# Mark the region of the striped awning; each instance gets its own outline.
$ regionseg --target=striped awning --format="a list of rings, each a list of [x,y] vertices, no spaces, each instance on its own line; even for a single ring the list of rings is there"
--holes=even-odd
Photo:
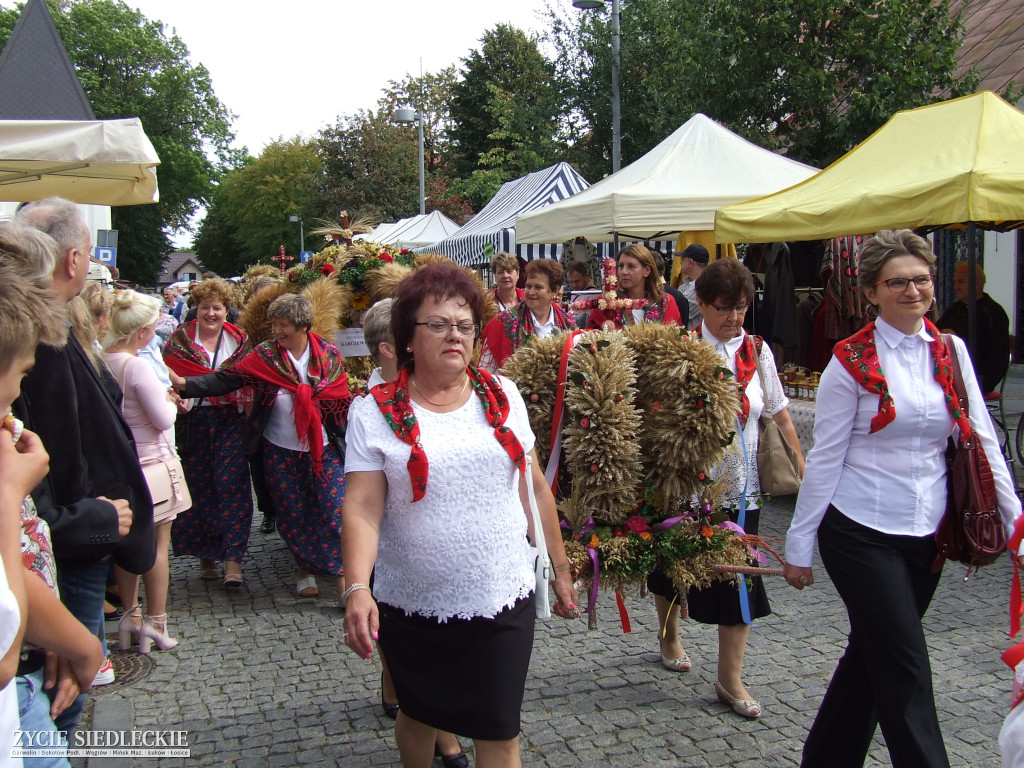
[[[530,244],[517,247],[515,239],[515,219],[518,214],[537,209],[566,198],[589,187],[589,183],[568,164],[561,162],[555,165],[505,183],[491,201],[453,236],[433,244],[415,249],[416,252],[445,254],[463,266],[475,266],[490,261],[484,250],[489,243],[495,252],[504,251],[517,254],[528,260],[536,258],[559,258],[563,244]]]

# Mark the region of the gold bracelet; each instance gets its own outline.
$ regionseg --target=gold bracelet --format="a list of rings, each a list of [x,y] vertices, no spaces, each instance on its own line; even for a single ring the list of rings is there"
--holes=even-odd
[[[563,565],[558,566],[553,569],[554,574],[558,575],[559,574],[568,571],[570,568],[570,564],[568,560]]]

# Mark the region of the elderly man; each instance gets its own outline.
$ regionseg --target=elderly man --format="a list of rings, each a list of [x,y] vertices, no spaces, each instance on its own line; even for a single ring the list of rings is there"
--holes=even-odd
[[[41,438],[50,455],[50,473],[33,492],[39,512],[50,526],[62,600],[79,621],[104,639],[103,601],[111,556],[124,569],[141,574],[154,566],[155,540],[150,494],[133,444],[131,432],[120,412],[121,393],[115,381],[102,377],[73,333],[69,333],[66,346],[57,349],[41,345],[37,348],[35,366],[23,381],[21,397],[14,404],[15,414]],[[65,304],[78,295],[87,280],[91,234],[76,205],[60,198],[48,198],[23,208],[17,216],[26,224],[47,233],[57,241],[58,251],[52,284]],[[83,695],[58,718],[58,728],[72,728],[85,704]],[[113,682],[113,670],[108,661],[97,677],[96,684]]]
[[[995,390],[1006,373],[1009,363],[1009,320],[1002,307],[983,291],[986,277],[981,267],[976,265],[975,282],[976,287],[977,329],[976,335],[977,349],[972,352],[972,360],[980,387],[985,394]],[[968,263],[961,263],[955,268],[953,287],[956,300],[944,313],[937,324],[942,331],[953,333],[966,340],[968,336]]]

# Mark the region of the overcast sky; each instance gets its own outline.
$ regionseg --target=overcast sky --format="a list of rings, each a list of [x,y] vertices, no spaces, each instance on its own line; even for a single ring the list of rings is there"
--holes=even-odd
[[[254,156],[276,137],[310,136],[340,115],[375,107],[382,90],[393,80],[421,72],[435,72],[461,59],[478,46],[482,34],[502,21],[536,33],[547,27],[540,18],[546,0],[291,0],[284,2],[231,0],[125,0],[145,16],[174,30],[188,48],[193,59],[209,69],[216,95],[235,115],[236,146],[245,145]]]

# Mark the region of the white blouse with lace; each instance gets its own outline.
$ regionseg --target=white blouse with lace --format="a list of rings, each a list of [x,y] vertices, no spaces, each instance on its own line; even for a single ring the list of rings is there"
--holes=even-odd
[[[346,471],[385,471],[387,492],[379,536],[374,589],[376,599],[405,611],[439,619],[493,617],[534,591],[535,579],[527,533],[527,520],[519,495],[520,473],[494,435],[494,429],[487,422],[481,400],[475,394],[456,412],[437,414],[413,404],[429,466],[425,497],[413,504],[408,462],[412,448],[395,437],[372,397],[358,398],[351,407],[347,433]],[[507,423],[528,453],[535,443],[523,399],[512,381],[498,376],[511,404]]]
[[[775,361],[769,344],[765,341],[762,345],[759,361],[767,392],[763,391],[756,371],[746,388],[749,404],[748,418],[743,430],[743,443],[746,448],[746,462],[743,447],[736,440],[728,447],[722,460],[712,471],[713,478],[728,474],[736,479],[726,497],[732,504],[738,506],[746,483],[749,510],[759,508],[760,487],[757,466],[757,456],[759,432],[758,421],[763,412],[772,417],[790,404],[777,373]],[[739,336],[723,342],[714,337],[705,323],[702,328],[702,336],[705,342],[715,347],[724,364],[736,376],[736,355],[746,335],[745,329]]]

